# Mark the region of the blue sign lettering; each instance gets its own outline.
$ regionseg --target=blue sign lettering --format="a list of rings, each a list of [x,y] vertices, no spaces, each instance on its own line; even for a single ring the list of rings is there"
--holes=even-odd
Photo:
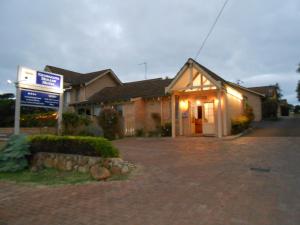
[[[46,93],[37,91],[25,90],[21,90],[21,105],[28,106],[35,106],[49,108],[58,108],[59,106],[60,97],[58,94]]]
[[[61,77],[57,75],[52,74],[44,72],[41,72],[37,71],[36,82],[36,84],[44,86],[49,88],[60,89],[61,85]]]

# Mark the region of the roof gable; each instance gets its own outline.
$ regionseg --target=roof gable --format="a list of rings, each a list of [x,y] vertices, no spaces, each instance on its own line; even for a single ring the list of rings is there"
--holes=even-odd
[[[185,89],[192,88],[195,86],[193,82],[194,80],[199,74],[208,82],[207,85],[211,84],[211,86],[214,86],[219,88],[221,87],[220,82],[220,81],[224,81],[223,79],[211,71],[194,60],[190,58],[188,60],[176,75],[171,84],[166,88],[166,92],[170,92],[175,90],[181,90]],[[199,87],[204,84],[201,81],[201,84]]]
[[[228,81],[224,79],[218,75],[191,58],[190,57],[187,61],[177,74],[170,85],[166,88],[166,92],[168,93],[172,91],[172,89],[176,84],[176,83],[184,74],[189,68],[189,66],[193,65],[193,68],[197,69],[199,73],[206,77],[206,78],[218,88],[220,88],[224,87],[224,83],[225,84],[235,89],[237,88],[260,96],[263,97],[264,95],[259,92],[247,88],[233,83]],[[192,77],[194,77],[194,72],[192,72]]]
[[[80,73],[60,68],[52,66],[47,65],[44,70],[47,71],[59,74],[64,76],[64,82],[68,83],[72,85],[78,85],[83,84],[87,85],[99,78],[105,75],[109,75],[110,76],[120,85],[122,85],[122,83],[111,69],[106,69],[98,71],[87,73]]]

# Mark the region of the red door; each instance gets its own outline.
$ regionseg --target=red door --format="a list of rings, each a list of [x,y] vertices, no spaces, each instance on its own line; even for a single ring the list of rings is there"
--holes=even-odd
[[[198,134],[203,132],[202,129],[202,106],[198,106],[197,109],[197,118],[195,120],[195,133],[199,133]]]

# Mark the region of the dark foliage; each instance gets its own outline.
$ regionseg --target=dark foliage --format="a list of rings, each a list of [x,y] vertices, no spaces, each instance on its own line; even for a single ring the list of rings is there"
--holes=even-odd
[[[29,138],[30,142],[30,150],[32,154],[39,152],[49,152],[69,154],[77,154],[90,156],[111,157],[119,157],[119,152],[107,139],[99,137],[92,137],[70,136],[66,136],[44,135],[34,135]]]
[[[297,92],[297,98],[299,102],[300,100],[300,81],[298,81],[296,92]],[[300,67],[299,66],[299,68],[300,68]]]
[[[98,122],[99,124],[102,128],[104,133],[104,137],[110,140],[114,140],[114,139],[123,137],[122,121],[118,111],[113,108],[104,108],[100,114],[98,118]]]
[[[285,105],[281,106],[281,115],[284,116],[289,116],[289,111],[290,109],[288,105]]]
[[[161,136],[164,137],[168,137],[172,136],[172,124],[170,123],[165,123],[161,128]]]
[[[1,97],[0,102],[0,126],[3,127],[9,127],[13,126],[14,122],[14,114],[15,104],[15,100],[11,99],[2,99]]]
[[[294,109],[294,113],[299,114],[300,112],[300,105],[296,105]]]
[[[262,117],[265,119],[277,118],[277,116],[278,102],[276,100],[272,99],[265,99],[267,100],[263,101],[262,106]]]
[[[5,94],[0,94],[0,100],[7,99],[13,99],[14,98],[14,94],[12,93],[3,93]]]

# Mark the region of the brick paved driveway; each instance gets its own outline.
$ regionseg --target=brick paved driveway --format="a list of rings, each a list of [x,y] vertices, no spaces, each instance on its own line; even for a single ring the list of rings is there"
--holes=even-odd
[[[122,152],[124,158],[142,166],[141,172],[129,180],[124,181],[96,183],[73,186],[55,187],[34,187],[0,183],[0,224],[39,225],[43,224],[64,225],[90,224],[135,225],[197,225],[201,224],[218,225],[232,225],[236,224],[247,225],[263,225],[274,224],[283,225],[300,225],[300,137],[263,138],[253,137],[244,137],[230,141],[223,141],[212,138],[179,138],[175,140],[169,139],[127,139],[115,142]],[[250,167],[270,167],[272,172],[266,173],[251,171]]]

